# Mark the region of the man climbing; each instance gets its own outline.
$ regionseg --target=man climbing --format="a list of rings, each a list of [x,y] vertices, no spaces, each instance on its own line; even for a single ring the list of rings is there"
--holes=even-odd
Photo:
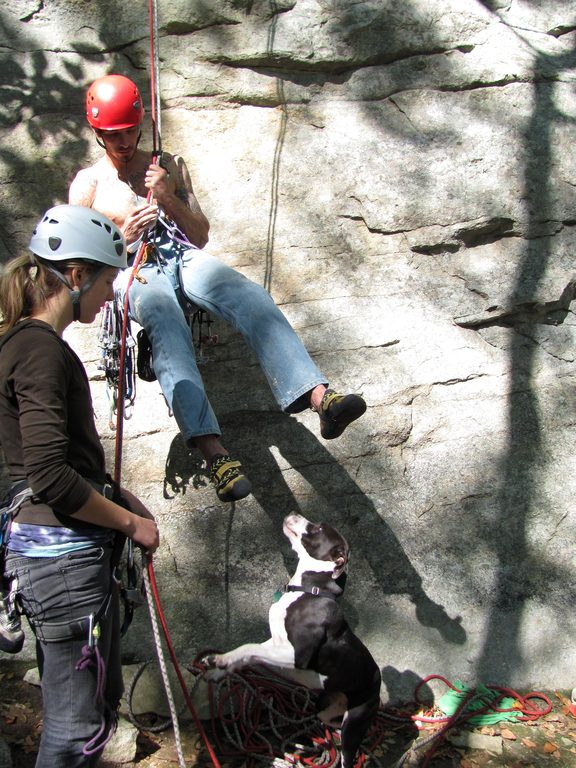
[[[129,289],[130,316],[145,329],[150,339],[156,376],[187,445],[196,447],[204,457],[219,499],[225,502],[237,501],[251,493],[251,485],[239,462],[233,459],[221,442],[221,430],[205,391],[197,365],[190,329],[177,295],[181,291],[192,304],[218,316],[238,330],[255,353],[279,406],[287,413],[297,413],[309,407],[319,413],[321,434],[324,439],[338,438],[349,424],[366,412],[366,402],[357,394],[339,394],[328,388],[326,377],[319,371],[295,332],[265,289],[202,250],[208,241],[209,224],[195,196],[187,168],[182,158],[163,152],[159,162],[139,147],[144,110],[138,87],[123,75],[107,75],[93,82],[86,95],[86,117],[105,153],[95,164],[78,172],[69,189],[69,203],[91,207],[110,217],[121,230],[133,256],[143,236],[154,247]],[[119,286],[123,302],[130,268],[121,276]]]

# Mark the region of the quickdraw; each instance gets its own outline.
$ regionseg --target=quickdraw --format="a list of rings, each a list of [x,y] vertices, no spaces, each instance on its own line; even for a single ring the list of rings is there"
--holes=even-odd
[[[117,297],[113,300],[106,302],[101,314],[101,320],[98,338],[102,353],[98,369],[104,371],[107,385],[107,393],[109,401],[109,423],[110,429],[115,429],[114,417],[119,416],[128,420],[132,414],[131,408],[134,404],[136,393],[135,341],[131,334],[130,319],[126,317],[127,329],[125,350],[121,349],[121,332],[124,321],[121,301]],[[123,401],[119,409],[118,405],[118,394],[121,390]],[[119,386],[119,380],[121,369],[124,379],[123,386]],[[126,362],[121,366],[121,358],[123,354]]]

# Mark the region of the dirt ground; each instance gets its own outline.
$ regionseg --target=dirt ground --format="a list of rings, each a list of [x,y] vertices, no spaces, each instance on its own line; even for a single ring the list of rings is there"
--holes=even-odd
[[[551,712],[529,722],[501,722],[490,726],[449,728],[444,734],[440,734],[443,724],[423,724],[419,730],[410,716],[396,717],[378,717],[378,737],[372,740],[374,758],[365,764],[377,768],[394,768],[403,757],[402,767],[431,766],[435,768],[541,768],[545,766],[560,766],[564,768],[576,768],[576,720],[570,711],[569,691],[546,692],[552,707]],[[14,768],[33,768],[42,725],[40,689],[22,680],[30,664],[0,659],[0,737],[10,746]],[[131,765],[141,768],[171,768],[179,764],[173,730],[169,728],[159,733],[140,730],[136,759]],[[215,764],[202,738],[190,721],[180,725],[182,750],[188,767],[205,768]],[[271,759],[257,759],[244,756],[231,756],[226,751],[219,755],[215,748],[215,757],[221,768],[254,768],[271,763]],[[422,743],[431,740],[411,755],[407,755],[408,748]],[[206,738],[211,739],[211,725],[206,723]],[[431,759],[428,751],[431,745],[438,745]]]

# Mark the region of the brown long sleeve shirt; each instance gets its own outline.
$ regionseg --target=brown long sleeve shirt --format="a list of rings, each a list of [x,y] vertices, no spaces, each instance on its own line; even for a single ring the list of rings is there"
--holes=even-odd
[[[96,429],[88,379],[81,361],[68,344],[44,321],[26,319],[0,339],[0,441],[12,482],[26,480],[39,502],[25,504],[18,516],[18,522],[45,525],[87,526],[71,517],[88,499],[91,489],[88,479],[104,484],[106,476],[104,451]]]

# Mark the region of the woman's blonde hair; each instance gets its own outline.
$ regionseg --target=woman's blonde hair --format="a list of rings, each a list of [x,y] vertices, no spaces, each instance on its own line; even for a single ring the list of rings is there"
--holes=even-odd
[[[49,299],[65,289],[65,284],[56,272],[62,275],[71,267],[80,266],[93,270],[95,265],[84,260],[80,261],[71,261],[49,264],[35,256],[24,255],[11,259],[0,271],[0,336],[4,335],[14,327],[18,321],[31,316],[34,311],[46,305]]]

